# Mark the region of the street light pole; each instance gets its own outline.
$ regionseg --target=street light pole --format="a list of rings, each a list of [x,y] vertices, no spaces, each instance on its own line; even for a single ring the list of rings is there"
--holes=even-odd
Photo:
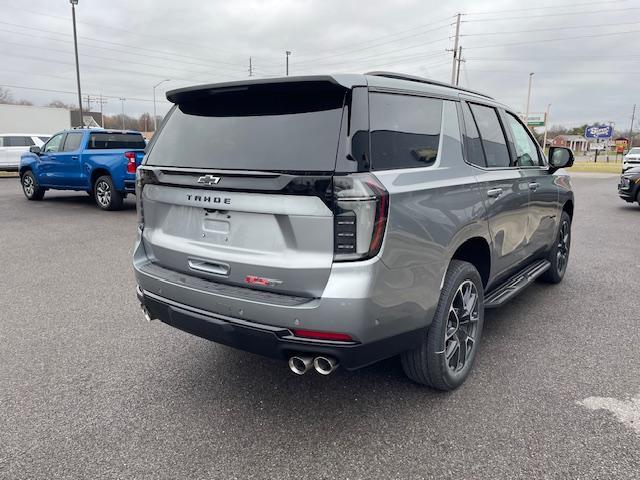
[[[121,100],[122,110],[122,130],[125,130],[125,120],[124,105],[124,101],[127,99],[123,97],[119,97],[120,102]]]
[[[528,128],[528,118],[529,114],[530,102],[532,83],[532,79],[534,74],[533,72],[529,74],[529,78],[528,91],[526,105],[525,117],[524,122],[525,120],[525,126],[526,124]]]
[[[157,118],[156,109],[156,104],[155,89],[160,85],[163,83],[170,81],[170,79],[164,79],[153,86],[153,111],[154,115],[153,120],[154,130],[154,134],[157,129],[157,121],[156,116]]]
[[[77,5],[79,0],[69,0],[72,7],[72,12],[73,34],[75,54],[76,72],[77,79],[78,101],[79,110],[80,118],[80,126],[83,127],[84,125],[81,89],[79,67],[78,50],[77,39],[76,26],[75,5]]]
[[[545,123],[545,127],[543,139],[543,146],[542,144],[543,152],[546,147],[547,135],[548,131],[549,113],[551,104],[548,104],[546,110],[544,119]]]
[[[289,56],[291,55],[291,51],[286,51],[286,76],[289,76]]]

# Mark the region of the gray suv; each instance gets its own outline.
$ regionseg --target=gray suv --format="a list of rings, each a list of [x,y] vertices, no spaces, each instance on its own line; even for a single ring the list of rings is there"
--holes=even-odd
[[[339,364],[350,371],[399,354],[405,371],[412,380],[444,391],[456,388],[467,378],[477,353],[485,309],[500,306],[538,278],[554,283],[561,281],[567,267],[574,202],[569,177],[555,171],[571,165],[574,157],[569,149],[551,147],[548,160],[517,115],[488,96],[425,79],[384,72],[361,75],[305,76],[204,85],[170,91],[166,96],[174,105],[137,171],[138,234],[134,255],[137,294],[147,319],[155,319],[192,334],[254,353],[289,360],[289,369],[300,375],[312,369],[329,375]]]

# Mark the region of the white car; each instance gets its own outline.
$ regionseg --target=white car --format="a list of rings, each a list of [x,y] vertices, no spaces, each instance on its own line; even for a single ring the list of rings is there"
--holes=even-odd
[[[50,137],[51,135],[41,134],[10,133],[12,134],[0,134],[0,170],[18,170],[22,153],[28,152],[31,146],[37,146],[41,147]]]
[[[622,171],[624,172],[630,168],[640,166],[640,147],[632,147],[628,152],[623,158]]]

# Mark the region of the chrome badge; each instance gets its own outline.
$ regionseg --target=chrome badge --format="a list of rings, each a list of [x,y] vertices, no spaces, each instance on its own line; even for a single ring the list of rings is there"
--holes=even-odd
[[[197,183],[200,183],[210,185],[214,185],[219,183],[221,179],[221,178],[216,176],[210,175],[208,174],[201,177],[197,180]]]

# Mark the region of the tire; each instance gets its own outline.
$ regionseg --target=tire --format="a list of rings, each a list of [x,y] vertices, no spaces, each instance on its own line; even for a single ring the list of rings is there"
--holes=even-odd
[[[30,171],[26,171],[21,178],[21,183],[24,195],[28,200],[37,201],[42,200],[46,190],[39,186],[36,179],[34,174]]]
[[[476,268],[468,262],[452,260],[447,272],[434,318],[422,343],[418,348],[405,352],[401,356],[401,361],[405,374],[413,381],[443,391],[450,391],[460,386],[467,378],[472,368],[479,346],[484,318],[484,293],[482,280]]]
[[[560,218],[557,236],[547,258],[551,264],[550,268],[546,272],[540,276],[540,280],[547,283],[556,284],[561,282],[564,276],[568,264],[571,240],[571,218],[567,212],[563,211]]]
[[[104,210],[110,211],[121,210],[123,206],[123,195],[114,188],[114,185],[111,177],[107,175],[97,178],[94,184],[93,193],[94,199],[98,207]]]

